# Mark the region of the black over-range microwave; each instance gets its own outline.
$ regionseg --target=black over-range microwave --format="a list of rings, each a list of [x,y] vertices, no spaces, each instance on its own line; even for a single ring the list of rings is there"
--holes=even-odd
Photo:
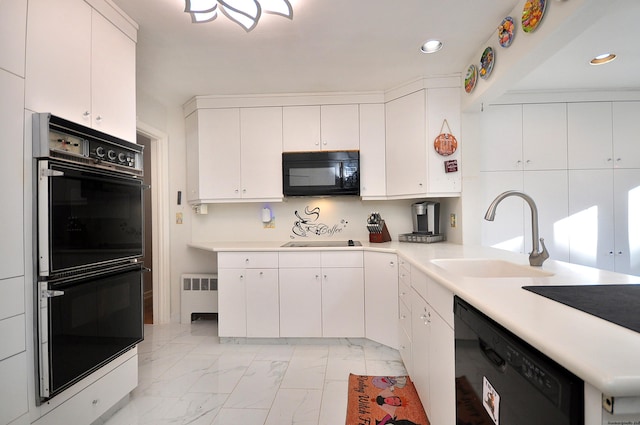
[[[319,196],[342,195],[360,195],[359,166],[359,151],[319,151],[317,152],[284,152],[282,156],[283,176],[283,192],[285,196]]]

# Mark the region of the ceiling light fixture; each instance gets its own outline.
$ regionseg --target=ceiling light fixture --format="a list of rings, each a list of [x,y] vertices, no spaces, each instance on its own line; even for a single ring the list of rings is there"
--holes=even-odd
[[[434,53],[438,51],[443,47],[443,43],[439,40],[438,40],[432,39],[434,40],[429,40],[424,43],[421,47],[420,50],[424,53]]]
[[[597,56],[590,61],[591,66],[592,65],[599,65],[608,63],[612,61],[617,57],[615,54],[610,53],[606,53]]]
[[[185,0],[185,12],[190,14],[193,23],[201,23],[213,21],[218,15],[219,10],[226,16],[234,22],[238,24],[248,32],[254,29],[263,13],[276,14],[291,19],[293,18],[293,10],[289,0]]]

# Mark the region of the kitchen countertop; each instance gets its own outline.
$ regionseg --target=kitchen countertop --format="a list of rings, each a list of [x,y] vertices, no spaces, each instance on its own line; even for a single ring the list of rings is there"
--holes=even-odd
[[[360,250],[390,252],[397,253],[435,280],[584,380],[609,396],[640,396],[640,333],[619,326],[525,290],[521,286],[536,285],[568,285],[640,283],[640,277],[621,274],[549,259],[544,264],[541,269],[554,274],[546,277],[488,278],[460,277],[430,262],[435,259],[471,258],[500,259],[528,266],[528,256],[486,247],[460,245],[448,243],[423,244],[398,242],[374,243],[362,241],[362,247],[304,247],[300,248],[282,247],[283,241],[270,242],[206,242],[190,243],[190,247],[214,252],[237,251],[282,251],[287,250],[310,251]]]

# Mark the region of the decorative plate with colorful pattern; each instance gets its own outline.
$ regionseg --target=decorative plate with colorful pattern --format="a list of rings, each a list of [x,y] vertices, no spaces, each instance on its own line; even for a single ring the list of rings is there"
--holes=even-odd
[[[542,20],[545,12],[546,6],[546,0],[527,0],[524,5],[522,15],[522,27],[523,31],[528,33],[534,31],[538,27]]]

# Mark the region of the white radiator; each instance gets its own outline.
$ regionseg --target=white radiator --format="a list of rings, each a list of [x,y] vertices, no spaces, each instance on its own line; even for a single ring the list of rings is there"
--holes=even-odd
[[[181,323],[191,323],[193,313],[218,313],[218,283],[217,274],[185,274],[181,276]]]

